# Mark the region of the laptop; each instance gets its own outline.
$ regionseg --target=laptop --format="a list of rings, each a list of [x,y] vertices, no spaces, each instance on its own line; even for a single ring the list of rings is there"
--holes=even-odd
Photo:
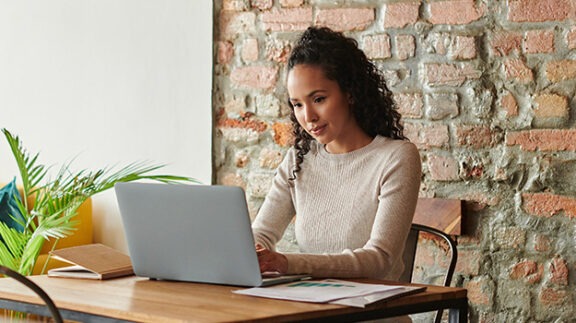
[[[115,190],[134,271],[136,275],[153,279],[208,283],[252,287],[266,286],[309,278],[305,275],[292,275],[263,278],[259,268],[251,224],[244,192],[241,188],[224,186],[146,183],[116,183]]]

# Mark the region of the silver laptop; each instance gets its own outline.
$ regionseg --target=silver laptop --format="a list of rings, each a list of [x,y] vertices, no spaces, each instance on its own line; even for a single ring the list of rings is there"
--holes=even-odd
[[[116,183],[115,189],[128,246],[129,253],[136,275],[155,279],[210,283],[254,287],[282,283],[307,278],[302,275],[263,278],[260,272],[244,191],[238,187],[198,185],[142,183]]]

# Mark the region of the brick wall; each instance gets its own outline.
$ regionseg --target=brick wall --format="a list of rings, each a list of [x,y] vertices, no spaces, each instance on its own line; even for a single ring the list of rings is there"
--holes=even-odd
[[[364,0],[217,0],[215,4],[215,55],[213,104],[216,118],[214,145],[215,182],[221,184],[242,186],[246,190],[252,214],[256,213],[270,185],[274,171],[289,145],[290,131],[286,101],[284,65],[293,40],[309,25],[326,25],[356,38],[367,54],[383,72],[404,117],[406,134],[420,149],[424,174],[420,196],[464,199],[468,210],[463,236],[458,238],[460,258],[454,284],[469,289],[472,322],[571,321],[576,317],[576,125],[576,26],[576,0],[516,0],[386,1]],[[431,242],[428,251],[418,255],[428,268],[443,266]]]

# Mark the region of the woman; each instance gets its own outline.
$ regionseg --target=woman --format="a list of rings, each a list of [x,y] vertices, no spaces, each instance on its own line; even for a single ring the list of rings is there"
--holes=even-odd
[[[346,278],[363,277],[397,280],[403,269],[401,255],[411,224],[418,196],[421,173],[421,162],[417,148],[406,140],[398,113],[381,74],[358,47],[356,41],[326,28],[310,27],[305,31],[292,50],[288,63],[287,88],[295,139],[294,144],[279,167],[270,191],[253,224],[261,272],[275,271],[284,274],[308,273],[316,277]],[[296,237],[301,253],[295,254],[284,254],[273,251],[275,246],[294,216]]]

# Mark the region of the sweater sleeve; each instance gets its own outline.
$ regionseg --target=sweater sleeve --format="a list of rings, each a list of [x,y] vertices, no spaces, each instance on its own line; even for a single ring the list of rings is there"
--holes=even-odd
[[[278,168],[270,190],[267,195],[264,202],[259,211],[257,216],[252,224],[255,242],[260,244],[271,250],[275,250],[275,245],[282,237],[286,228],[293,218],[295,214],[295,208],[292,193],[292,185],[289,181],[290,175],[292,171],[292,162],[294,155],[291,149],[286,155],[282,163]]]
[[[286,254],[289,266],[288,273],[292,274],[301,273],[307,273],[317,277],[330,277],[341,278],[362,277],[379,278],[397,280],[403,269],[402,254],[412,221],[417,201],[421,177],[421,163],[419,153],[413,144],[405,142],[396,149],[387,161],[389,164],[381,174],[375,174],[370,180],[378,179],[380,188],[378,198],[377,212],[369,239],[363,247],[354,250],[346,249],[339,253],[309,254]]]

